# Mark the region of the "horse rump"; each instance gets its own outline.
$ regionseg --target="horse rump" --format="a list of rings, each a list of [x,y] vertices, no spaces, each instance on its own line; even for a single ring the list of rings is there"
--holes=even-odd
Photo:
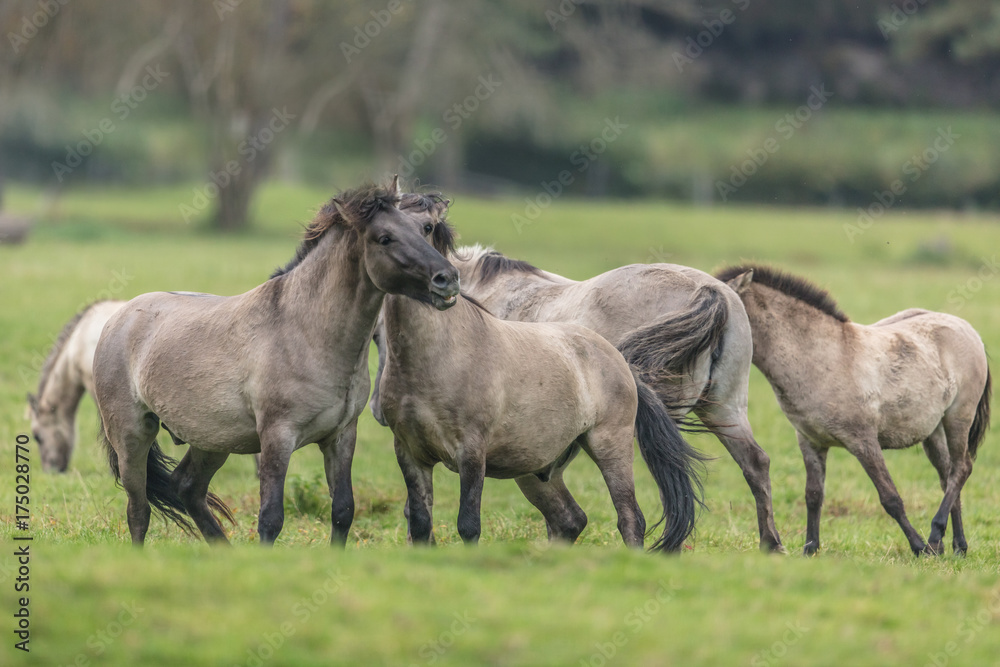
[[[716,357],[728,320],[728,310],[724,295],[714,285],[704,285],[693,294],[684,310],[670,313],[657,321],[632,331],[617,346],[628,363],[638,370],[643,381],[655,386],[665,407],[672,412],[688,412],[699,402],[701,396],[684,396],[685,380],[691,375],[698,360],[704,353],[711,352]],[[688,421],[681,420],[681,429],[690,432],[703,432]]]

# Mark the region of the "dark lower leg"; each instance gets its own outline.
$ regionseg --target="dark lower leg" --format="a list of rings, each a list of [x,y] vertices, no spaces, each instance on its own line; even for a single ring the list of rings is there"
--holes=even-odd
[[[528,501],[541,512],[546,522],[549,540],[563,540],[573,543],[587,526],[587,515],[576,502],[565,485],[561,470],[556,470],[548,481],[544,482],[534,475],[523,476],[515,480]]]
[[[755,500],[761,551],[785,551],[775,526],[769,472],[769,457],[754,439],[751,427],[744,416],[725,414],[715,414],[699,407],[695,412],[722,443],[740,468]]]
[[[804,548],[804,555],[814,555],[820,547],[820,532],[819,528],[824,495],[827,449],[817,449],[799,433],[798,438],[804,462],[807,476],[805,496],[807,511],[807,519],[806,540]]]
[[[191,447],[174,470],[172,476],[177,492],[190,516],[208,542],[228,543],[225,533],[218,521],[209,508],[207,498],[210,481],[228,458],[228,453],[207,452]]]
[[[481,534],[481,502],[485,473],[485,458],[480,452],[469,452],[467,447],[459,466],[460,482],[461,487],[460,496],[460,505],[458,517],[458,532],[466,544],[477,544]]]

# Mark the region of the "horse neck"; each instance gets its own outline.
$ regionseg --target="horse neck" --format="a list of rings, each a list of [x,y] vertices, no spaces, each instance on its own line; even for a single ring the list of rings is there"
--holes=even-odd
[[[440,361],[454,354],[454,331],[467,329],[466,320],[470,320],[471,310],[476,307],[460,297],[457,303],[445,312],[440,312],[431,306],[407,297],[396,295],[386,295],[382,312],[385,325],[386,357],[396,371],[411,371],[419,373],[429,369],[422,362],[427,359]]]
[[[815,377],[806,378],[809,368],[823,367],[822,360],[842,357],[846,329],[851,326],[806,303],[765,286],[751,284],[742,297],[751,326],[753,345],[753,362],[772,384],[788,390],[815,382]]]
[[[59,415],[65,419],[72,419],[86,390],[83,371],[72,353],[79,347],[75,344],[81,328],[79,324],[61,349],[57,358],[51,366],[48,374],[39,392],[39,403],[44,407],[54,407]]]
[[[303,335],[315,349],[328,349],[338,353],[346,352],[353,357],[357,353],[367,353],[368,345],[385,294],[369,279],[365,266],[363,249],[347,236],[356,233],[348,229],[330,229],[320,242],[299,265],[286,275],[280,288],[279,305],[283,315],[296,330],[297,335]]]

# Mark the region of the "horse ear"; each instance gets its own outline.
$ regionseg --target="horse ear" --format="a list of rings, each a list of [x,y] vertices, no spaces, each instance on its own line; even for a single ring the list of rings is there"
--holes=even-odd
[[[332,198],[331,202],[337,212],[346,223],[350,221],[345,210],[343,202],[336,198]]]
[[[398,187],[399,183],[399,175],[395,174],[393,178],[392,182],[389,188],[389,193],[392,197],[398,195],[399,191]]]
[[[740,274],[727,282],[728,285],[738,294],[742,294],[749,286],[753,278],[753,268]]]

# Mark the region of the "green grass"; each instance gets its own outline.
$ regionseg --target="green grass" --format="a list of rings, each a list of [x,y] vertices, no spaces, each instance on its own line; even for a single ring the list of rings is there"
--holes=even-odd
[[[857,461],[839,449],[830,455],[821,554],[803,560],[804,474],[794,435],[760,373],[752,374],[750,416],[758,440],[770,455],[776,524],[792,556],[759,556],[753,500],[738,468],[716,440],[698,435],[691,442],[712,457],[706,480],[707,511],[680,559],[625,551],[616,532],[614,511],[595,466],[581,458],[567,471],[568,484],[591,519],[578,547],[548,549],[541,519],[510,481],[488,480],[483,502],[483,542],[477,550],[461,547],[455,526],[459,480],[445,469],[436,471],[435,549],[407,548],[402,510],[404,487],[393,456],[390,432],[363,414],[354,469],[357,513],[347,551],[331,551],[321,456],[314,446],[294,455],[286,488],[286,524],[273,551],[256,545],[257,484],[249,457],[231,457],[213,486],[236,511],[232,550],[214,550],[155,519],[143,553],[128,548],[124,492],[114,486],[95,440],[96,412],[89,397],[81,408],[78,445],[68,475],[46,475],[32,459],[31,655],[13,651],[13,453],[15,435],[26,432],[24,393],[34,388],[38,368],[56,332],[81,305],[100,296],[128,297],[158,288],[236,294],[254,286],[293,254],[299,227],[331,192],[272,184],[255,204],[255,231],[225,238],[182,223],[177,207],[191,189],[69,191],[53,205],[34,190],[9,190],[7,206],[44,217],[27,245],[0,248],[0,531],[6,550],[0,561],[1,664],[258,664],[438,664],[850,664],[994,664],[1000,647],[995,618],[1000,614],[1000,447],[993,426],[963,495],[969,557],[913,558]],[[866,323],[910,306],[955,312],[976,326],[992,352],[1000,349],[1000,275],[992,274],[959,302],[959,293],[1000,246],[1000,227],[994,217],[943,213],[889,213],[851,243],[843,227],[857,222],[849,211],[744,207],[701,209],[656,202],[632,203],[559,200],[518,232],[510,216],[524,213],[524,199],[483,200],[459,196],[451,214],[464,242],[491,243],[510,254],[579,279],[629,262],[670,261],[709,270],[742,259],[769,260],[827,286],[854,320]],[[914,525],[925,534],[941,497],[936,474],[919,448],[887,453],[887,461]],[[639,501],[650,517],[656,511],[656,489],[639,459],[636,468]]]

